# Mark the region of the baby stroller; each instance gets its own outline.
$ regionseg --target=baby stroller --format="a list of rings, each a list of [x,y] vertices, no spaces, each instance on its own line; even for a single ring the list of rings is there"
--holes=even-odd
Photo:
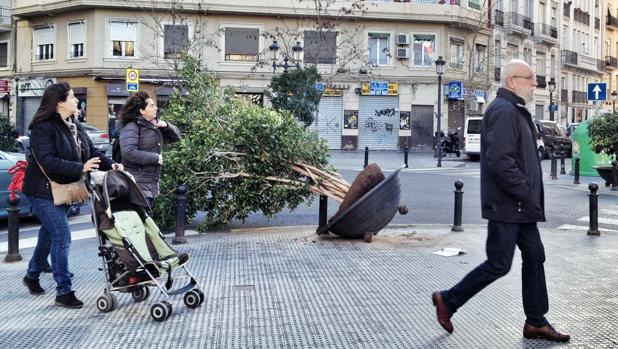
[[[156,287],[165,299],[151,306],[150,314],[155,321],[165,321],[172,312],[170,296],[184,293],[184,302],[187,307],[193,309],[199,307],[204,300],[204,296],[195,277],[190,273],[186,266],[190,256],[185,253],[178,253],[167,244],[161,232],[148,214],[150,210],[148,203],[137,185],[127,172],[113,170],[106,172],[92,172],[90,182],[91,202],[94,222],[99,240],[99,255],[102,259],[102,270],[105,274],[106,284],[105,293],[96,300],[97,308],[103,312],[110,312],[118,306],[117,298],[112,292],[130,293],[135,302],[145,301],[150,295],[149,287]],[[188,279],[188,285],[172,290],[174,281]],[[185,275],[172,277],[182,271]],[[182,269],[175,273],[176,269]]]

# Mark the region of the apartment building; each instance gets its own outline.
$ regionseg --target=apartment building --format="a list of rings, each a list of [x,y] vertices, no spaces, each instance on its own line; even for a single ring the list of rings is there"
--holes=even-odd
[[[580,122],[594,115],[595,105],[587,101],[587,89],[588,83],[602,81],[608,67],[603,46],[605,28],[601,28],[601,19],[604,12],[605,2],[588,0],[562,1],[561,49],[562,65],[560,77],[560,122],[564,125],[575,122]]]
[[[333,149],[361,149],[367,146],[373,149],[431,148],[437,124],[438,97],[443,105],[441,124],[443,130],[462,127],[466,113],[482,111],[492,84],[493,62],[489,59],[491,43],[487,9],[481,0],[338,1],[326,8],[316,9],[312,2],[287,0],[238,0],[233,2],[183,0],[175,16],[170,15],[169,2],[110,0],[13,0],[12,7],[15,31],[13,108],[18,128],[24,131],[39,103],[45,85],[58,81],[67,81],[72,85],[88,122],[105,129],[128,96],[124,81],[126,67],[140,68],[140,88],[149,92],[163,106],[171,91],[169,84],[176,78],[173,69],[182,50],[188,48],[203,59],[205,66],[213,72],[222,88],[229,86],[258,103],[269,104],[264,92],[274,74],[283,73],[279,66],[273,74],[270,57],[273,40],[279,47],[279,65],[283,56],[289,56],[291,65],[297,62],[301,65],[316,64],[323,77],[324,97],[314,126]],[[435,61],[440,55],[446,61],[442,92],[439,96]],[[463,94],[449,101],[446,87],[450,81],[463,81]],[[319,24],[320,18],[328,18],[329,25]],[[2,44],[0,31],[0,65]],[[362,6],[354,10],[352,3]],[[304,48],[294,52],[294,46]]]
[[[610,98],[605,104],[605,109],[608,110],[613,107],[615,102],[613,99],[618,97],[618,82],[617,78],[618,70],[618,1],[612,0],[608,0],[606,3],[606,8],[601,17],[605,24],[604,27],[604,34],[603,53],[605,57],[606,70],[603,79],[607,84]]]
[[[11,43],[13,34],[11,16],[11,0],[0,0],[0,113],[7,115],[9,114],[10,88],[10,80],[12,61],[13,57],[10,53],[11,47]]]

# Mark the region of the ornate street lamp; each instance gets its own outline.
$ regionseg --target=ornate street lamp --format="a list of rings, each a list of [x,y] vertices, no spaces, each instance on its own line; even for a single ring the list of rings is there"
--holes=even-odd
[[[613,90],[611,94],[612,104],[613,108],[613,112],[617,111],[616,110],[615,106],[617,98],[618,98],[618,94],[616,90]]]
[[[554,109],[553,98],[553,94],[556,88],[556,82],[553,76],[547,84],[548,89],[549,93],[549,97],[550,101],[549,105],[550,119],[552,121],[554,121]]]
[[[438,160],[437,167],[441,167],[442,148],[441,143],[443,134],[441,130],[441,115],[442,89],[442,76],[444,71],[445,62],[440,55],[435,62],[436,68],[436,72],[438,76],[438,95],[437,118],[437,129],[436,133],[437,143],[437,152]]]
[[[288,68],[294,67],[298,69],[300,68],[300,64],[299,64],[303,48],[300,43],[298,40],[292,48],[293,53],[292,60],[296,63],[293,65],[289,64],[290,58],[287,53],[284,54],[283,63],[277,63],[279,57],[279,53],[280,47],[275,39],[269,47],[272,63],[273,73],[275,73],[277,67],[281,67],[284,69],[283,73],[287,73]]]

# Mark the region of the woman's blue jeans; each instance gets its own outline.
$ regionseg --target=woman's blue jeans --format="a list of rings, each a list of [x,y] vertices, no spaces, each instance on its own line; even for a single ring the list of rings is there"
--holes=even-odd
[[[51,262],[53,277],[57,284],[56,292],[58,296],[71,292],[72,288],[68,262],[69,248],[71,241],[71,234],[67,214],[69,209],[68,205],[55,206],[52,199],[49,199],[26,195],[34,213],[39,219],[41,223],[41,227],[38,234],[37,244],[28,266],[27,277],[33,279],[38,279],[44,267],[47,263],[47,256],[51,253]]]

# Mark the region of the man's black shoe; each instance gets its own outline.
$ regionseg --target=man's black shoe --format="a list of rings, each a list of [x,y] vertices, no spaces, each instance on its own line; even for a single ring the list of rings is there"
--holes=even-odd
[[[82,308],[85,304],[78,299],[77,299],[74,291],[72,291],[68,293],[60,296],[56,296],[55,303],[55,305],[68,308]]]
[[[41,287],[38,279],[32,279],[25,276],[22,281],[23,284],[28,288],[29,292],[33,295],[40,295],[45,293],[45,290]]]

